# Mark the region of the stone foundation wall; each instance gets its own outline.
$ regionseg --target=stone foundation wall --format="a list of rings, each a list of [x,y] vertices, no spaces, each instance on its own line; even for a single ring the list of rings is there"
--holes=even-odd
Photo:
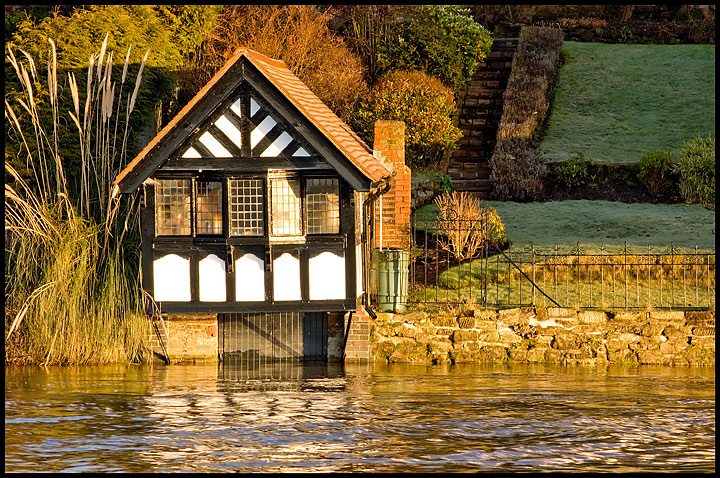
[[[715,311],[690,312],[676,311],[633,311],[610,313],[598,311],[580,311],[558,308],[520,308],[505,310],[471,309],[458,314],[414,312],[406,314],[380,313],[370,324],[371,359],[377,361],[423,363],[514,362],[580,364],[622,363],[627,364],[715,365]]]
[[[184,314],[163,316],[162,324],[157,318],[150,319],[157,324],[164,342],[169,360],[171,363],[218,361],[218,323],[216,314]],[[153,352],[163,356],[164,351],[160,345],[155,329],[151,326],[150,341]]]

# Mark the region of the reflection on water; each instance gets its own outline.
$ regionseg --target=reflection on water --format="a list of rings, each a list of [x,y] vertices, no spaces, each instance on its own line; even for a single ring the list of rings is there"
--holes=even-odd
[[[715,471],[715,379],[714,368],[642,366],[636,368],[544,365],[475,365],[413,366],[407,365],[239,364],[207,365],[68,367],[5,367],[5,471],[121,471],[125,472],[218,471],[611,471]]]

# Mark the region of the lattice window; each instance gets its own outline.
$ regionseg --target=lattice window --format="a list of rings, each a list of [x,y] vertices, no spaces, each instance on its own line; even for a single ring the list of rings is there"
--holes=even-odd
[[[191,235],[191,230],[190,213],[191,183],[191,179],[166,179],[164,180],[159,180],[155,188],[156,235]]]
[[[229,182],[229,188],[230,236],[262,236],[264,232],[263,179],[231,179]]]
[[[196,200],[197,204],[196,227],[196,234],[203,235],[219,235],[223,234],[223,210],[222,181],[196,181]]]
[[[306,198],[305,202],[306,206],[307,234],[318,234],[339,233],[340,222],[339,205],[339,182],[337,178],[308,178],[306,184]]]
[[[271,183],[272,213],[272,235],[277,236],[291,236],[302,235],[301,206],[300,180],[287,178],[272,178]]]

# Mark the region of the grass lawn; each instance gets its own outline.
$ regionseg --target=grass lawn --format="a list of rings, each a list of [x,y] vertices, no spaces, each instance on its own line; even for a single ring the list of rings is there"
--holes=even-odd
[[[581,250],[588,252],[598,251],[603,243],[608,251],[617,250],[626,242],[629,248],[636,249],[638,253],[646,252],[648,244],[653,247],[653,252],[661,252],[673,243],[675,247],[685,251],[694,250],[696,243],[700,251],[715,251],[715,212],[696,205],[675,204],[671,205],[641,203],[631,204],[607,201],[574,200],[538,203],[524,203],[493,201],[486,200],[481,204],[485,207],[495,207],[505,227],[507,239],[512,243],[511,250],[522,249],[531,242],[541,248],[553,248],[557,243],[560,253],[569,250],[579,241]],[[432,204],[418,209],[413,217],[416,221],[422,218],[434,218],[438,208]]]
[[[555,95],[548,120],[547,129],[538,149],[550,160],[564,160],[581,151],[589,161],[609,163],[636,163],[645,152],[658,149],[679,152],[684,141],[700,134],[706,136],[715,129],[715,45],[637,45],[565,42],[563,49],[566,61],[558,72]]]

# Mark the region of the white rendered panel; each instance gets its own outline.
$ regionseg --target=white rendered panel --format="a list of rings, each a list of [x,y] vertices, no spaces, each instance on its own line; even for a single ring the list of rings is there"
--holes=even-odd
[[[296,157],[306,157],[311,155],[305,150],[305,149],[301,147],[291,156]]]
[[[345,258],[327,251],[309,259],[309,300],[346,299],[345,280]]]
[[[259,109],[260,108],[253,98],[251,98],[250,103],[251,109],[250,114],[251,112],[251,116],[255,115],[255,114]]]
[[[251,148],[254,148],[272,129],[277,123],[272,117],[268,116],[251,132]]]
[[[216,157],[233,157],[210,133],[206,131],[203,135],[199,137],[199,141]]]
[[[241,111],[241,101],[242,100],[238,99],[230,106],[230,108],[236,115],[240,117],[242,116]]]
[[[199,262],[199,295],[200,301],[209,302],[222,302],[226,301],[226,281],[225,262],[214,254],[211,254]]]
[[[264,260],[252,254],[248,253],[236,260],[235,265],[236,287],[236,301],[265,301],[265,285]]]
[[[199,152],[190,146],[182,156],[184,158],[200,158],[201,156]]]
[[[281,154],[284,149],[292,140],[292,136],[286,132],[283,132],[260,156],[263,157],[276,157]]]
[[[224,115],[216,120],[215,124],[234,144],[240,148],[242,146],[241,133],[239,129]]]
[[[190,285],[190,261],[175,254],[169,254],[161,258],[153,261],[153,269],[154,295],[155,301],[181,301],[186,302],[191,300]]]
[[[300,281],[300,264],[298,258],[289,253],[284,253],[273,261],[273,284],[274,300],[280,301],[287,300],[301,300]]]

